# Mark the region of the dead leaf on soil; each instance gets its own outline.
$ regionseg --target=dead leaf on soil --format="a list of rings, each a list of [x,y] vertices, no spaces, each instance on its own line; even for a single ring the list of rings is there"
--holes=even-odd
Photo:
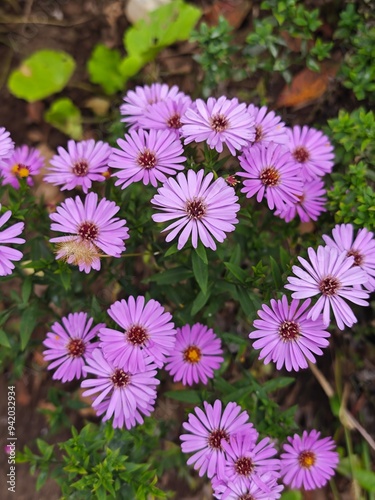
[[[21,379],[16,382],[16,397],[17,405],[23,406],[27,406],[30,404],[31,400],[31,395],[24,381]]]
[[[248,0],[219,0],[207,8],[204,13],[204,18],[209,25],[217,25],[220,16],[223,16],[233,28],[237,28],[241,26],[242,23],[252,8],[252,1]]]
[[[276,108],[284,107],[290,107],[301,108],[309,104],[320,97],[324,94],[331,79],[334,78],[339,68],[339,63],[333,62],[321,63],[321,70],[319,74],[306,68],[297,74],[293,79],[291,85],[286,85],[282,91],[276,103]]]

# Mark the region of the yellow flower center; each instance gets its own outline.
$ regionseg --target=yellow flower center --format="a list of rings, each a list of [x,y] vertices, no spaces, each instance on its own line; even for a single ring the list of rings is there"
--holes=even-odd
[[[13,174],[21,178],[27,178],[29,175],[29,169],[26,165],[20,164],[16,164],[12,166],[11,171]]]
[[[298,460],[300,465],[300,466],[304,468],[309,469],[315,464],[316,460],[316,454],[311,451],[304,451],[299,454]]]
[[[201,351],[197,346],[191,345],[184,351],[183,356],[184,361],[195,364],[199,362],[201,358]]]

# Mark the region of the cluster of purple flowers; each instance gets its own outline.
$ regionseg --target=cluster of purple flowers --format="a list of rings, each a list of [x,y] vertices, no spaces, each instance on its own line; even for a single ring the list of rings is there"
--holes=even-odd
[[[294,488],[304,488],[309,490],[324,486],[333,475],[338,462],[338,455],[335,449],[335,442],[330,438],[319,439],[321,434],[313,429],[309,434],[306,430],[300,438],[297,434],[288,438],[288,443],[284,445],[280,459],[276,458],[277,451],[269,437],[259,440],[259,434],[250,421],[248,413],[235,403],[230,401],[224,409],[220,400],[216,400],[213,405],[204,402],[204,411],[197,406],[194,413],[190,413],[187,421],[182,426],[188,432],[180,436],[183,453],[193,453],[186,463],[194,466],[201,476],[206,475],[211,480],[215,498],[237,500],[248,498],[255,500],[271,500],[280,498],[283,485],[278,483],[279,478],[283,478],[283,483]]]

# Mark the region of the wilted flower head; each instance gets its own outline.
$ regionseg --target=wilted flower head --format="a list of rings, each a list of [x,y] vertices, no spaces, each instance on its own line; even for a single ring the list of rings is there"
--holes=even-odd
[[[104,174],[108,167],[108,162],[112,149],[108,144],[101,141],[96,142],[92,139],[84,141],[76,142],[72,140],[68,141],[68,146],[66,151],[63,147],[58,147],[58,154],[51,159],[47,175],[44,178],[45,181],[57,186],[62,186],[60,190],[71,190],[80,185],[85,194],[91,188],[93,180],[101,182],[105,180]]]
[[[306,358],[315,364],[315,355],[323,355],[321,348],[329,345],[327,338],[331,335],[326,331],[321,315],[316,320],[308,319],[308,309],[312,300],[305,300],[300,306],[300,300],[292,300],[289,307],[286,295],[280,300],[271,299],[271,308],[263,304],[257,315],[262,319],[255,319],[254,324],[255,330],[248,335],[251,340],[257,339],[253,344],[253,349],[261,349],[259,359],[263,359],[266,365],[271,361],[275,362],[278,370],[285,366],[288,371],[309,367]]]
[[[239,158],[242,169],[237,175],[245,178],[241,192],[245,193],[246,197],[250,198],[256,194],[256,198],[259,203],[265,197],[267,200],[268,206],[271,210],[275,208],[279,210],[283,210],[288,206],[295,204],[298,200],[302,193],[302,182],[298,174],[298,168],[291,163],[289,151],[283,146],[272,142],[267,145],[261,143],[245,149]]]
[[[301,437],[296,434],[292,437],[288,437],[288,443],[284,444],[283,448],[285,453],[281,454],[281,473],[283,477],[283,482],[292,488],[299,488],[303,487],[307,491],[325,486],[331,477],[333,477],[339,461],[339,456],[336,450],[336,446],[332,438],[328,437],[320,439],[320,432],[313,430],[309,434],[306,430]]]
[[[220,339],[214,334],[213,330],[202,324],[197,323],[192,326],[186,325],[177,329],[176,344],[173,350],[167,357],[165,369],[173,376],[174,382],[181,381],[185,385],[189,385],[200,382],[207,384],[209,378],[214,377],[214,370],[219,368],[224,359]]]
[[[197,99],[192,107],[188,108],[181,120],[183,124],[181,131],[183,137],[185,137],[185,145],[194,141],[199,142],[206,141],[210,148],[220,153],[223,151],[223,145],[226,144],[231,154],[235,156],[237,150],[241,150],[250,143],[254,141],[255,135],[254,120],[247,111],[245,103],[239,104],[238,99],[234,98],[230,100],[223,96],[218,99],[210,97],[206,104],[202,99]]]
[[[354,260],[353,256],[348,257],[346,251],[338,252],[336,248],[325,247],[319,246],[317,252],[312,248],[307,248],[311,264],[302,257],[297,257],[305,270],[293,265],[293,272],[297,277],[289,277],[285,288],[294,291],[292,298],[301,299],[319,295],[319,299],[309,312],[307,317],[316,320],[322,311],[324,324],[329,326],[330,318],[330,309],[332,308],[339,330],[343,330],[345,326],[351,327],[357,320],[345,299],[365,307],[369,303],[362,299],[367,299],[369,294],[359,289],[355,289],[353,285],[361,285],[367,282],[367,273],[357,266],[353,266]]]
[[[0,232],[0,276],[5,276],[11,274],[15,266],[12,261],[17,261],[21,260],[23,256],[22,252],[4,245],[5,244],[20,244],[25,243],[25,239],[17,237],[22,233],[24,226],[24,222],[19,222]],[[0,218],[0,228],[10,219],[12,212],[8,209]],[[1,203],[0,208],[1,210]]]
[[[260,108],[250,104],[248,108],[248,111],[254,121],[255,127],[255,134],[254,143],[262,143],[267,144],[270,142],[275,142],[273,143],[288,145],[289,141],[289,138],[286,131],[285,123],[281,121],[281,118],[272,111],[268,111],[268,107],[264,106]]]
[[[44,159],[41,154],[37,149],[23,145],[23,146],[15,148],[11,155],[7,158],[0,162],[0,175],[3,176],[2,183],[12,185],[15,189],[19,189],[20,185],[19,179],[24,178],[29,186],[33,185],[32,176],[37,175],[44,164]]]
[[[152,215],[154,222],[163,222],[178,219],[162,231],[170,231],[166,238],[167,242],[171,241],[181,232],[178,241],[178,249],[182,249],[191,235],[193,247],[197,249],[199,238],[204,246],[216,250],[216,244],[213,238],[222,243],[226,237],[226,233],[233,231],[237,222],[236,214],[240,208],[233,188],[227,185],[223,178],[219,178],[212,183],[213,176],[212,172],[204,176],[204,169],[196,172],[191,169],[186,174],[180,172],[175,179],[169,177],[150,202],[163,212]]]
[[[65,200],[50,217],[55,222],[51,224],[51,230],[69,233],[69,235],[50,239],[52,243],[58,243],[58,250],[56,258],[66,260],[69,264],[78,265],[80,270],[89,273],[91,269],[100,270],[100,256],[109,255],[115,257],[120,257],[125,248],[124,240],[129,238],[126,220],[113,216],[121,209],[115,203],[104,198],[98,203],[98,194],[89,192],[83,203],[79,196]]]
[[[132,130],[126,135],[124,139],[118,139],[117,143],[120,149],[113,148],[112,154],[109,161],[109,166],[119,170],[112,175],[118,178],[115,183],[116,186],[120,185],[123,190],[132,183],[141,181],[146,185],[150,183],[157,188],[158,181],[163,183],[169,175],[175,175],[177,171],[185,169],[182,164],[186,159],[183,155],[183,148],[180,139],[171,130],[150,130],[149,132],[139,129],[138,131]]]
[[[14,143],[11,138],[9,133],[4,127],[0,127],[0,161],[3,159],[8,158],[11,154],[14,149]]]
[[[88,318],[86,313],[82,312],[78,313],[72,313],[61,319],[62,324],[55,322],[43,343],[47,348],[43,354],[45,360],[51,362],[48,367],[49,370],[56,369],[52,378],[63,382],[67,382],[82,376],[82,369],[85,364],[85,360],[90,356],[94,348],[98,346],[98,342],[91,342],[98,333],[99,329],[106,325],[103,323],[92,327],[93,318]]]
[[[340,252],[346,251],[348,256],[353,256],[354,260],[353,265],[359,267],[367,273],[368,281],[362,285],[371,292],[375,290],[375,243],[374,234],[365,228],[359,229],[355,238],[354,237],[354,227],[350,224],[342,224],[340,225],[336,225],[332,232],[333,239],[326,235],[322,236],[327,246],[335,248]]]
[[[331,172],[334,164],[334,158],[333,147],[327,137],[321,131],[305,126],[301,127],[298,124],[291,129],[287,127],[287,131],[289,138],[289,146],[294,163],[301,168],[301,174],[305,180],[312,180],[321,177],[326,174]]]
[[[326,211],[325,204],[327,200],[325,196],[326,192],[324,188],[324,182],[319,180],[314,180],[312,181],[305,181],[302,188],[302,193],[298,198],[298,200],[295,204],[288,206],[281,210],[278,210],[274,213],[287,222],[289,222],[298,215],[302,222],[316,221],[321,214]]]
[[[129,90],[124,98],[124,104],[121,105],[120,109],[121,115],[125,116],[121,121],[125,122],[133,128],[141,127],[139,120],[144,116],[145,112],[149,109],[151,105],[167,100],[178,100],[179,98],[186,97],[184,93],[179,91],[179,87],[175,86],[170,87],[166,84],[154,83],[152,85],[138,86],[133,90]]]

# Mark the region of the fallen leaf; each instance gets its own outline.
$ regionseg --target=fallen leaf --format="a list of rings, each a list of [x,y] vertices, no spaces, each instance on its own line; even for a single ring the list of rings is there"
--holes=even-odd
[[[333,62],[326,62],[321,64],[321,70],[319,73],[311,71],[307,68],[298,73],[293,79],[291,85],[286,85],[279,96],[275,106],[276,108],[285,107],[295,107],[301,108],[309,104],[320,97],[324,94],[331,79],[334,78],[339,68],[339,63]]]
[[[223,16],[234,29],[239,28],[250,11],[252,7],[252,1],[248,0],[219,0],[207,8],[204,13],[204,18],[208,24],[217,26],[220,16]]]
[[[135,24],[138,20],[142,19],[146,20],[150,19],[148,13],[156,9],[161,6],[166,4],[171,3],[171,0],[129,0],[125,8],[125,14],[130,23]]]

